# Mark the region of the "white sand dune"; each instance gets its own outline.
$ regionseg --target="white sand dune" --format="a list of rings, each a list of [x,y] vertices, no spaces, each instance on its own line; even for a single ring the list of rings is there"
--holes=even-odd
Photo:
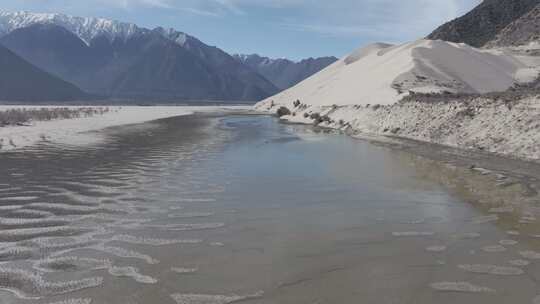
[[[380,138],[391,136],[405,138],[474,150],[481,150],[540,162],[540,151],[537,144],[540,140],[540,125],[535,124],[540,114],[540,107],[536,96],[525,96],[509,107],[503,98],[495,99],[483,96],[471,99],[455,97],[450,103],[431,103],[413,98],[403,103],[397,102],[404,97],[413,93],[447,92],[456,93],[483,93],[507,90],[515,84],[533,81],[538,77],[540,69],[540,56],[529,56],[527,52],[508,49],[477,49],[464,44],[427,40],[420,40],[397,46],[379,43],[362,48],[294,87],[259,103],[254,108],[259,111],[274,113],[282,106],[287,107],[292,113],[281,118],[290,122],[312,124],[349,131],[359,137]]]
[[[267,109],[270,104],[290,106],[296,100],[312,106],[337,105],[356,105],[377,104],[386,105],[394,103],[412,92],[425,92],[480,93],[506,90],[516,82],[531,81],[538,75],[536,60],[517,56],[501,50],[480,50],[467,45],[431,40],[420,40],[396,46],[378,43],[360,49],[292,88],[265,100],[255,107]]]
[[[31,126],[16,126],[0,127],[0,151],[4,151],[18,149],[33,145],[45,139],[50,142],[59,142],[65,144],[91,144],[100,138],[94,134],[88,134],[88,132],[101,130],[109,127],[141,123],[170,117],[190,115],[196,112],[205,112],[248,109],[248,107],[242,106],[213,107],[209,106],[194,107],[186,106],[160,106],[150,107],[130,106],[118,107],[113,105],[108,113],[85,118],[55,120],[51,121],[34,121]],[[0,106],[0,111],[5,111],[11,109],[24,108],[28,109],[33,108],[39,109],[44,108],[54,108],[54,106]]]

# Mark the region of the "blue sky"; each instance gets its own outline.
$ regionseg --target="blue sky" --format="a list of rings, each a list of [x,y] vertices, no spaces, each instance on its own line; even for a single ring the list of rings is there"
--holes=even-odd
[[[174,28],[192,35],[211,45],[215,45],[231,53],[256,53],[272,57],[284,57],[294,59],[331,55],[340,57],[365,44],[379,41],[395,43],[413,40],[424,36],[440,24],[462,14],[478,4],[482,0],[0,0],[0,8],[10,11],[24,10],[36,12],[60,12],[80,16],[104,17],[124,21],[133,22],[145,27],[161,26]]]

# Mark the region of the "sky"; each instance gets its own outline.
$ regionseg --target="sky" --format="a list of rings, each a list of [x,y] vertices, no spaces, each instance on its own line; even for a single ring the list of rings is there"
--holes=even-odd
[[[364,45],[374,42],[400,43],[424,37],[439,25],[463,14],[478,4],[482,0],[0,0],[0,8],[7,11],[56,12],[85,17],[101,17],[135,23],[140,26],[152,28],[158,26],[175,28],[198,38],[207,44],[216,46],[232,54],[238,53],[247,54],[255,53],[274,58],[287,58],[295,60],[309,57],[330,56],[341,57]]]

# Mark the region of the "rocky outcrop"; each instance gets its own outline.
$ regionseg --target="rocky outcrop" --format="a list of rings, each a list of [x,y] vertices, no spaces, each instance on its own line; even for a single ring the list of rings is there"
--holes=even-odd
[[[447,23],[441,26],[427,37],[429,39],[438,39],[453,42],[466,43],[472,46],[481,47],[496,39],[497,35],[512,23],[533,10],[536,6],[540,4],[540,0],[485,0],[470,12],[463,16]]]

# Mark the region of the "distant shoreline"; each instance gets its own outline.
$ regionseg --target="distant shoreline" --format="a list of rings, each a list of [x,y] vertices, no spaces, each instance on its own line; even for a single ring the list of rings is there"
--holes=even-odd
[[[110,111],[101,115],[87,117],[68,119],[62,119],[46,121],[33,121],[31,125],[20,125],[0,127],[0,152],[18,150],[29,147],[44,141],[49,142],[67,144],[91,144],[100,138],[95,134],[90,135],[89,133],[116,126],[144,123],[156,120],[173,117],[190,115],[200,112],[222,112],[244,110],[249,110],[251,107],[240,106],[119,106],[109,106]],[[0,111],[21,108],[44,108],[67,107],[77,108],[82,106],[50,105],[0,105]]]

